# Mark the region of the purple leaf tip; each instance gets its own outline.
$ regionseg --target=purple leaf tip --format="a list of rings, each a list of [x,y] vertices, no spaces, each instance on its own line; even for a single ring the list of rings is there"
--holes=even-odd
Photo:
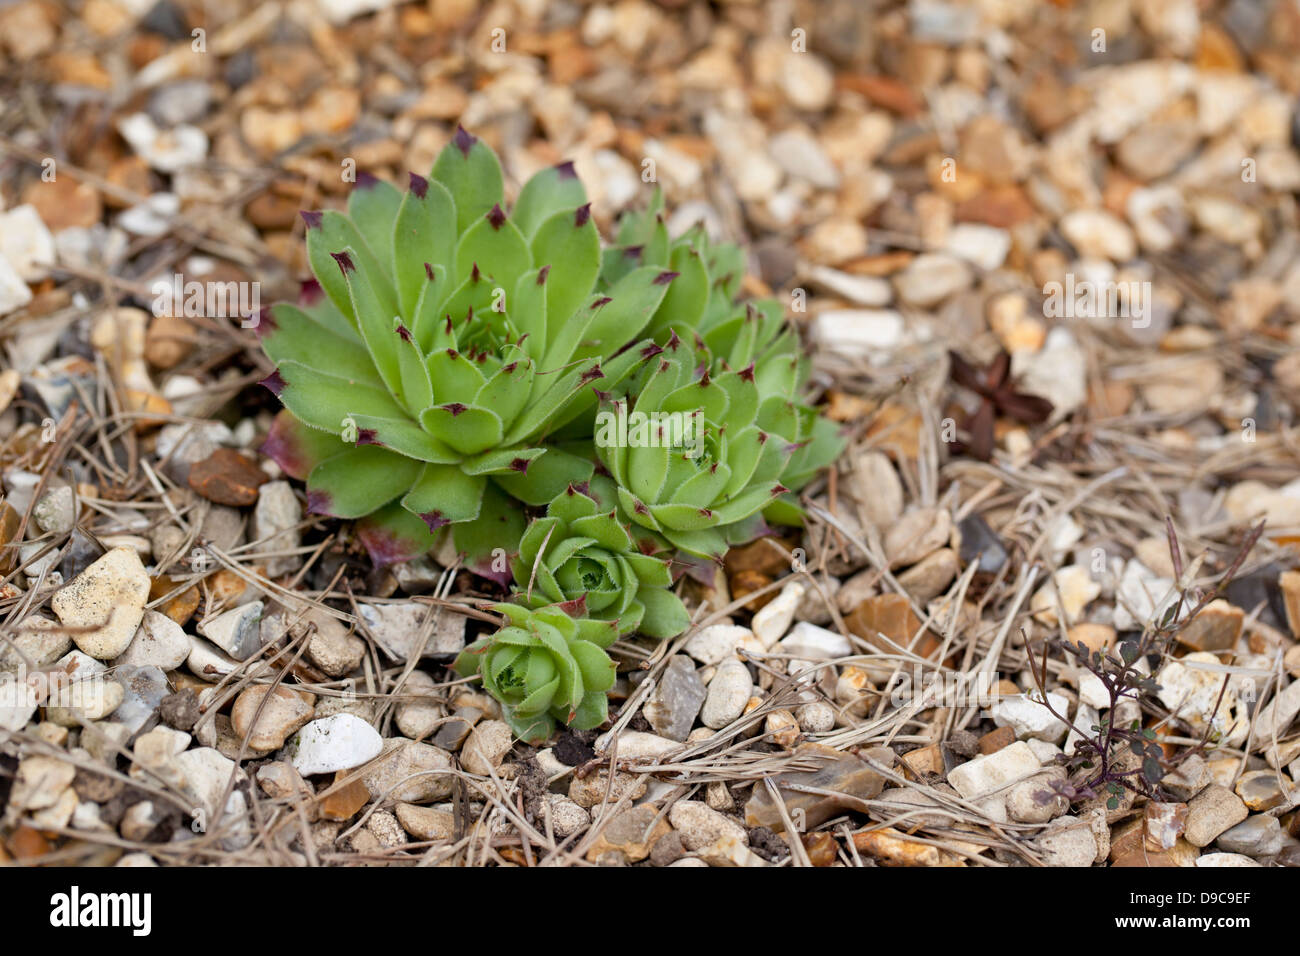
[[[442,527],[450,523],[448,519],[444,517],[442,512],[438,510],[422,513],[419,516],[426,524],[430,532],[435,532]]]
[[[591,204],[587,203],[577,208],[575,212],[575,227],[581,228],[589,221]]]
[[[558,164],[554,167],[556,171],[558,179],[563,180],[574,178],[577,176],[573,161],[565,161]]]
[[[280,396],[284,388],[287,384],[281,375],[278,368],[259,383],[269,389],[276,397]]]
[[[679,274],[678,272],[670,271],[663,271],[653,279],[653,284],[658,285],[666,285],[676,278]]]
[[[300,215],[304,222],[308,230],[322,227],[323,217],[323,213],[319,211],[305,211],[300,211]]]
[[[348,252],[329,253],[336,262],[345,276],[356,268]]]
[[[500,229],[507,219],[505,214],[498,204],[494,204],[491,210],[487,213],[486,217],[490,225],[495,229]]]
[[[477,143],[477,138],[467,132],[459,123],[453,139],[454,146],[467,158],[474,145]]]
[[[411,192],[419,199],[423,199],[427,196],[428,184],[427,179],[413,172],[409,173],[409,187]]]

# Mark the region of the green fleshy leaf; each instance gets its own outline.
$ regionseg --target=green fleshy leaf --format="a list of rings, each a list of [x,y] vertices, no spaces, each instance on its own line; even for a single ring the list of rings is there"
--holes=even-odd
[[[539,267],[548,267],[545,283],[549,332],[544,369],[552,369],[568,362],[579,339],[569,334],[569,326],[574,316],[589,301],[600,267],[599,235],[586,206],[552,215],[537,230],[530,243],[532,261]],[[563,336],[570,342],[567,350],[555,344]]]
[[[442,184],[455,200],[457,218],[456,233],[461,234],[493,207],[502,203],[502,175],[500,165],[494,152],[478,139],[459,128],[436,159],[432,172],[432,178]]]
[[[453,402],[426,409],[421,415],[421,424],[432,435],[466,456],[477,455],[502,444],[503,431],[501,419],[494,411],[480,407]]]
[[[690,616],[682,602],[674,593],[664,588],[656,587],[644,587],[637,593],[637,598],[646,607],[638,631],[649,636],[665,639],[674,637],[683,632],[690,624]]]
[[[494,205],[485,216],[476,221],[462,236],[457,247],[457,280],[462,282],[470,277],[475,267],[493,285],[500,288],[503,296],[512,291],[520,276],[529,270],[532,264],[527,242],[513,222],[506,218],[500,207]]]
[[[298,419],[311,426],[338,434],[344,429],[346,420],[355,413],[390,419],[402,419],[406,413],[394,400],[390,392],[354,380],[322,373],[295,361],[285,360],[278,365],[273,386],[282,402]]]
[[[598,310],[594,319],[585,332],[584,350],[578,354],[609,354],[623,345],[638,338],[646,328],[655,313],[679,278],[676,273],[654,266],[646,266],[632,271],[611,287],[606,295],[610,300]]]
[[[511,577],[508,560],[499,560],[503,554],[507,556],[515,549],[524,531],[525,517],[517,502],[513,501],[489,482],[483,492],[479,514],[474,520],[452,525],[452,537],[457,551],[464,555],[465,566],[480,576],[504,585],[508,583]],[[512,609],[501,613],[511,614],[517,607],[513,605],[505,605]]]
[[[331,210],[319,213],[305,213],[304,217],[308,223],[306,234],[307,257],[312,272],[334,306],[356,327],[357,319],[348,286],[333,254],[349,248],[354,250],[357,266],[372,276],[387,276],[381,261],[369,247],[358,228],[344,214]]]
[[[281,409],[276,415],[260,450],[275,461],[287,475],[298,480],[305,480],[313,468],[321,462],[346,450],[346,446],[336,434],[306,425],[293,416],[289,409]]]
[[[463,457],[456,451],[427,433],[416,423],[407,418],[395,419],[353,414],[348,416],[356,430],[356,442],[361,445],[374,445],[391,450],[418,461],[442,464],[456,464]]]
[[[429,271],[441,268],[443,277],[456,274],[455,250],[458,233],[455,227],[457,216],[454,200],[441,183],[411,174],[411,187],[403,198],[393,226],[392,244],[395,250],[395,274],[399,303],[403,315],[414,322],[420,298],[429,282]]]
[[[533,175],[523,187],[512,212],[512,217],[524,236],[531,239],[543,223],[552,216],[563,211],[570,211],[587,203],[586,192],[571,163],[565,162],[542,170]]]
[[[420,464],[399,454],[372,446],[364,446],[345,451],[317,465],[312,471],[307,482],[309,508],[314,512],[341,518],[358,518],[370,514],[398,497],[408,489],[420,471]]]
[[[391,184],[370,176],[359,177],[348,198],[347,207],[348,216],[362,235],[367,245],[384,268],[386,274],[393,275],[394,253],[393,225],[403,200],[402,193]]]
[[[520,473],[495,475],[493,479],[503,490],[528,505],[543,506],[571,484],[579,484],[590,479],[595,469],[592,461],[566,451],[560,447],[550,446],[545,453],[531,462],[526,472]]]
[[[281,302],[272,307],[269,320],[263,319],[258,325],[264,351],[275,362],[309,357],[316,367],[329,370],[330,374],[377,388],[386,388],[369,356],[354,331],[350,338],[337,334],[314,321],[303,310]]]
[[[446,524],[472,520],[479,514],[486,481],[483,477],[467,475],[454,465],[426,464],[406,485],[408,491],[401,501],[404,508],[424,520],[430,530],[436,530]]]
[[[410,560],[430,551],[437,544],[437,536],[429,531],[424,522],[397,503],[392,503],[360,520],[355,527],[358,538],[366,548],[373,562],[379,567]]]

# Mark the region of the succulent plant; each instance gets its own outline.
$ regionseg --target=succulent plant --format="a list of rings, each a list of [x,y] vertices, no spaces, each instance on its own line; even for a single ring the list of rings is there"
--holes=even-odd
[[[597,452],[615,482],[620,512],[630,521],[661,536],[674,547],[694,556],[720,557],[730,544],[752,539],[763,510],[788,489],[778,480],[794,448],[773,438],[756,424],[760,398],[751,368],[714,375],[705,367],[697,376],[698,356],[674,334],[636,392],[606,400],[610,415],[602,421],[596,435]]]
[[[532,522],[520,541],[519,552],[512,564],[518,600],[532,609],[556,602],[577,614],[612,623],[620,635],[636,631],[654,637],[665,638],[679,635],[689,623],[689,616],[680,599],[669,588],[673,580],[666,562],[637,550],[630,532],[618,520],[615,507],[605,509],[589,492],[591,488],[571,486],[550,502],[545,515]]]
[[[608,704],[606,693],[615,681],[615,666],[604,650],[617,636],[617,628],[610,622],[572,617],[555,604],[534,610],[515,604],[502,603],[491,606],[509,621],[497,632],[474,641],[458,656],[453,667],[462,677],[480,675],[485,689],[502,704],[504,718],[518,737],[530,743],[549,738],[557,721],[578,729],[592,729],[607,720]]]
[[[843,452],[845,441],[834,423],[820,416],[804,399],[811,368],[793,328],[786,322],[781,304],[773,299],[742,301],[739,297],[745,270],[745,257],[738,245],[713,242],[701,224],[670,240],[664,223],[662,197],[657,190],[647,210],[627,214],[621,220],[616,245],[604,253],[601,282],[614,281],[634,264],[674,270],[679,274],[646,331],[662,342],[670,333],[696,345],[698,363],[716,377],[737,369],[751,373],[760,398],[755,421],[765,432],[782,440],[792,450],[779,477],[790,493],[782,494],[762,510],[768,520],[797,524],[802,514],[793,495]],[[750,524],[756,534],[762,529]]]
[[[430,178],[412,175],[407,193],[372,178],[359,179],[346,212],[306,212],[308,260],[317,281],[307,286],[298,305],[279,303],[262,314],[257,330],[276,370],[265,382],[287,409],[267,450],[307,482],[310,510],[343,518],[365,519],[361,534],[378,562],[400,560],[428,550],[441,526],[456,525],[456,545],[481,564],[494,548],[513,549],[523,522],[509,498],[538,506],[593,473],[589,425],[598,390],[614,387],[657,349],[647,340],[633,348],[675,278],[659,267],[633,269],[597,293],[601,244],[581,185],[569,163],[543,170],[525,184],[510,216],[503,209],[501,169],[491,149],[460,129],[436,160]]]

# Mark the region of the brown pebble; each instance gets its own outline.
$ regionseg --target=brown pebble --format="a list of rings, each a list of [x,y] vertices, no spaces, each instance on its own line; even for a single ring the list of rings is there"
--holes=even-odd
[[[979,747],[980,753],[985,755],[995,753],[1015,742],[1016,738],[1014,730],[1008,726],[1003,726],[989,732],[979,738]]]
[[[268,476],[257,467],[255,462],[246,456],[227,448],[219,448],[208,458],[196,463],[191,467],[188,479],[189,486],[201,496],[216,503],[231,506],[247,506],[256,503],[259,486],[268,480]]]

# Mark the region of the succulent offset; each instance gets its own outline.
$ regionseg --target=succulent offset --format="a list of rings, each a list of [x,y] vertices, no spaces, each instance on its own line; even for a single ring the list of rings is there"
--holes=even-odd
[[[543,740],[554,730],[556,720],[577,729],[592,729],[607,719],[608,702],[606,692],[614,684],[616,667],[604,650],[618,635],[613,623],[572,617],[563,609],[553,605],[534,610],[503,602],[492,606],[510,622],[501,629],[468,645],[455,660],[454,669],[462,676],[480,675],[485,689],[502,704],[504,718],[518,737],[529,742]]]
[[[304,212],[312,274],[296,304],[280,303],[262,313],[257,330],[276,369],[264,382],[283,402],[264,447],[289,475],[306,482],[310,511],[357,521],[357,535],[378,565],[407,560],[449,541],[472,571],[513,588],[512,624],[473,651],[507,663],[481,671],[486,689],[506,704],[517,732],[604,716],[604,675],[574,685],[569,664],[542,663],[580,635],[601,634],[605,646],[622,633],[671,638],[686,628],[689,615],[671,588],[674,578],[769,530],[768,522],[797,523],[801,514],[794,494],[844,448],[836,428],[805,401],[810,365],[778,302],[740,300],[745,260],[738,246],[712,242],[701,226],[670,240],[657,191],[647,211],[624,217],[615,244],[603,250],[583,187],[568,163],[545,169],[529,179],[507,213],[500,164],[486,145],[459,128],[426,177],[412,174],[406,192],[367,176],[358,181],[344,212]],[[582,667],[595,667],[595,659],[584,642]]]
[[[593,618],[612,622],[620,634],[638,631],[653,637],[673,637],[685,629],[690,619],[680,599],[668,589],[672,582],[669,567],[663,560],[636,550],[631,534],[617,518],[615,509],[604,510],[587,491],[571,486],[550,502],[545,515],[533,521],[521,539],[519,552],[512,563],[516,591],[523,604],[535,608],[554,603]]]

